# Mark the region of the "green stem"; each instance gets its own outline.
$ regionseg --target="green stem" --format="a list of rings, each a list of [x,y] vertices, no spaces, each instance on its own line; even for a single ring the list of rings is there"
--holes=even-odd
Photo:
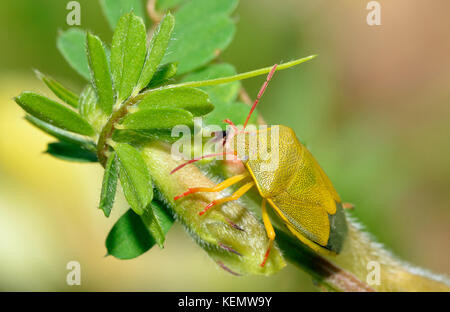
[[[228,203],[225,208],[217,207],[204,216],[199,217],[198,212],[204,209],[205,203],[224,196],[226,194],[206,193],[179,201],[172,199],[194,185],[214,186],[215,182],[207,176],[211,174],[217,177],[218,173],[205,172],[194,165],[189,165],[175,174],[170,174],[171,170],[181,163],[172,159],[170,145],[154,142],[146,145],[142,150],[144,158],[161,197],[173,210],[179,221],[184,224],[190,233],[202,247],[220,266],[239,274],[273,274],[284,266],[278,247],[282,250],[285,259],[306,271],[320,284],[331,290],[340,291],[372,291],[374,290],[353,274],[335,265],[330,261],[315,253],[302,244],[299,240],[284,232],[285,227],[282,222],[279,226],[276,218],[271,218],[277,230],[276,240],[278,244],[274,246],[265,267],[261,267],[260,264],[267,249],[268,240],[263,226],[259,218],[261,213],[259,196],[254,189],[253,193],[256,197],[245,195],[245,205],[237,201]],[[228,247],[228,252],[220,249],[221,242]],[[240,224],[240,230],[233,228],[230,224]],[[240,252],[237,257],[235,251]]]
[[[298,240],[287,234],[281,230],[276,229],[277,237],[276,241],[283,252],[285,258],[291,263],[308,273],[313,279],[317,283],[326,287],[326,289],[334,291],[357,292],[374,292],[375,290],[351,273],[324,258],[299,244]]]
[[[264,68],[252,71],[231,76],[213,79],[201,81],[186,82],[181,84],[171,85],[174,87],[198,87],[209,86],[227,83],[246,79],[269,73],[274,66],[270,66]],[[317,55],[312,55],[310,56],[292,61],[278,65],[276,71],[285,69],[301,64],[310,60],[314,59]]]
[[[106,153],[108,150],[108,146],[107,141],[111,136],[114,130],[114,125],[124,117],[127,113],[129,107],[137,103],[139,96],[131,97],[118,109],[114,112],[103,127],[98,139],[97,148],[97,157],[102,166],[106,166],[105,165],[107,161],[107,157]]]
[[[175,88],[182,87],[201,87],[217,85],[238,81],[255,77],[269,73],[274,66],[270,66],[264,68],[235,75],[231,76],[212,79],[208,80],[198,81],[193,81],[175,84],[168,85],[146,91],[141,93],[135,97],[136,102],[142,99],[149,93],[159,90]],[[276,71],[287,69],[294,66],[304,63],[315,58],[318,55],[312,55],[307,57],[284,63],[278,65]]]

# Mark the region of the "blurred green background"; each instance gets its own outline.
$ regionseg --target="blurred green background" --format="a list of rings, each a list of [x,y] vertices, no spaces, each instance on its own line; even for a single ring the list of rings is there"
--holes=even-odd
[[[232,45],[220,58],[231,63],[241,72],[312,54],[319,54],[318,58],[300,67],[276,74],[261,104],[260,111],[269,123],[290,125],[320,162],[344,200],[356,204],[355,215],[377,239],[405,260],[441,273],[450,273],[450,26],[450,2],[445,0],[426,1],[414,0],[381,1],[382,26],[369,27],[366,23],[366,1],[284,0],[242,0],[235,14],[238,30]],[[55,47],[56,33],[66,28],[66,0],[5,0],[0,11],[0,36],[3,40],[0,59],[0,290],[131,291],[147,290],[170,291],[230,290],[241,291],[291,291],[314,290],[309,276],[291,266],[271,277],[234,277],[219,269],[177,224],[169,233],[165,250],[154,249],[135,260],[123,261],[105,256],[104,241],[109,230],[126,207],[120,198],[109,220],[97,208],[103,169],[97,165],[78,165],[54,159],[42,153],[50,138],[25,123],[21,109],[11,99],[23,90],[32,90],[51,96],[31,71],[37,68],[80,92],[84,81],[65,63]],[[109,41],[112,36],[97,0],[80,0],[82,25]],[[74,259],[81,263],[82,285],[69,287],[66,283],[66,263]],[[253,97],[262,82],[262,77],[243,83]]]

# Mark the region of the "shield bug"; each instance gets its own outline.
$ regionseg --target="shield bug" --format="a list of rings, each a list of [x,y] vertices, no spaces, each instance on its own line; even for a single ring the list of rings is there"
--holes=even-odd
[[[232,155],[242,161],[247,171],[229,178],[211,188],[198,187],[190,188],[184,193],[174,198],[178,200],[190,194],[201,192],[219,192],[230,186],[240,182],[245,182],[231,196],[215,200],[207,205],[198,215],[202,215],[214,206],[238,199],[253,187],[256,186],[262,199],[262,218],[269,240],[269,245],[260,266],[265,265],[275,238],[275,232],[267,212],[267,202],[285,224],[291,233],[303,243],[317,252],[327,255],[334,255],[340,252],[347,233],[347,225],[342,202],[331,182],[316,160],[304,145],[299,141],[291,128],[284,126],[272,126],[258,131],[245,131],[250,117],[266,89],[268,84],[277,68],[276,64],[268,75],[253,104],[241,130],[229,120],[225,120],[231,127],[231,131],[226,133],[224,140],[225,149],[223,153],[212,154],[193,159],[175,168],[171,173],[178,171],[186,165],[208,157],[214,157],[225,154]],[[260,145],[266,146],[267,154],[262,156],[261,149],[253,149],[251,142],[253,138]],[[267,144],[267,135],[276,139]]]

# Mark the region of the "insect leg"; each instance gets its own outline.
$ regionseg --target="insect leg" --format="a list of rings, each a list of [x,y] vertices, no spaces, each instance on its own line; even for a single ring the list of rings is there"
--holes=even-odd
[[[226,152],[224,153],[220,153],[204,155],[200,157],[192,159],[178,166],[169,173],[172,174],[176,172],[181,169],[187,165],[188,165],[206,158],[222,156],[229,155],[234,155],[237,161],[237,154],[234,152]]]
[[[236,191],[231,196],[216,200],[213,201],[205,207],[205,209],[198,214],[202,215],[213,206],[221,204],[230,201],[236,200],[238,199],[245,194],[248,190],[255,185],[255,184],[254,180],[245,184]]]
[[[248,176],[248,172],[245,172],[245,173],[234,176],[227,179],[213,187],[210,188],[204,187],[189,188],[186,192],[182,194],[175,197],[174,200],[177,200],[187,195],[199,192],[217,192],[221,191],[230,186],[242,180]]]
[[[344,209],[353,210],[355,207],[355,205],[351,203],[344,202],[343,204],[342,202],[342,208]]]
[[[261,264],[259,266],[264,267],[270,253],[275,237],[275,232],[270,220],[266,207],[266,199],[263,199],[262,204],[262,216],[267,235],[269,239],[269,244],[263,260]]]

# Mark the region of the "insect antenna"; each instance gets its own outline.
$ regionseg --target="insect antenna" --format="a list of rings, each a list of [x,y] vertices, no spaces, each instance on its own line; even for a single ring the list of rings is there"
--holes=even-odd
[[[230,125],[237,134],[238,130],[238,129],[236,125],[229,119],[224,119],[226,120],[222,121]]]
[[[278,64],[275,64],[272,68],[268,75],[259,92],[255,101],[252,106],[250,111],[245,121],[243,129],[245,129],[251,116],[264,93],[277,68]],[[236,151],[232,152],[229,152],[213,154],[205,155],[188,161],[178,166],[169,173],[172,174],[186,166],[186,165],[191,164],[200,160],[211,157],[216,157],[222,155],[232,155],[237,156]],[[232,126],[233,130],[234,130],[235,134],[239,132],[236,126],[231,120],[227,119],[223,121]],[[223,145],[225,145],[227,141],[227,135],[223,139]]]
[[[244,125],[244,129],[245,129],[250,118],[257,105],[258,104],[266,89],[275,72],[278,65],[279,64],[275,64],[272,68],[267,77],[266,80],[259,91],[256,99],[252,106],[250,111],[245,121]]]
[[[223,155],[232,155],[237,156],[236,152],[224,152],[222,153],[208,154],[188,161],[178,166],[169,173],[172,174],[181,169],[187,165],[201,160],[206,158],[215,157]]]

